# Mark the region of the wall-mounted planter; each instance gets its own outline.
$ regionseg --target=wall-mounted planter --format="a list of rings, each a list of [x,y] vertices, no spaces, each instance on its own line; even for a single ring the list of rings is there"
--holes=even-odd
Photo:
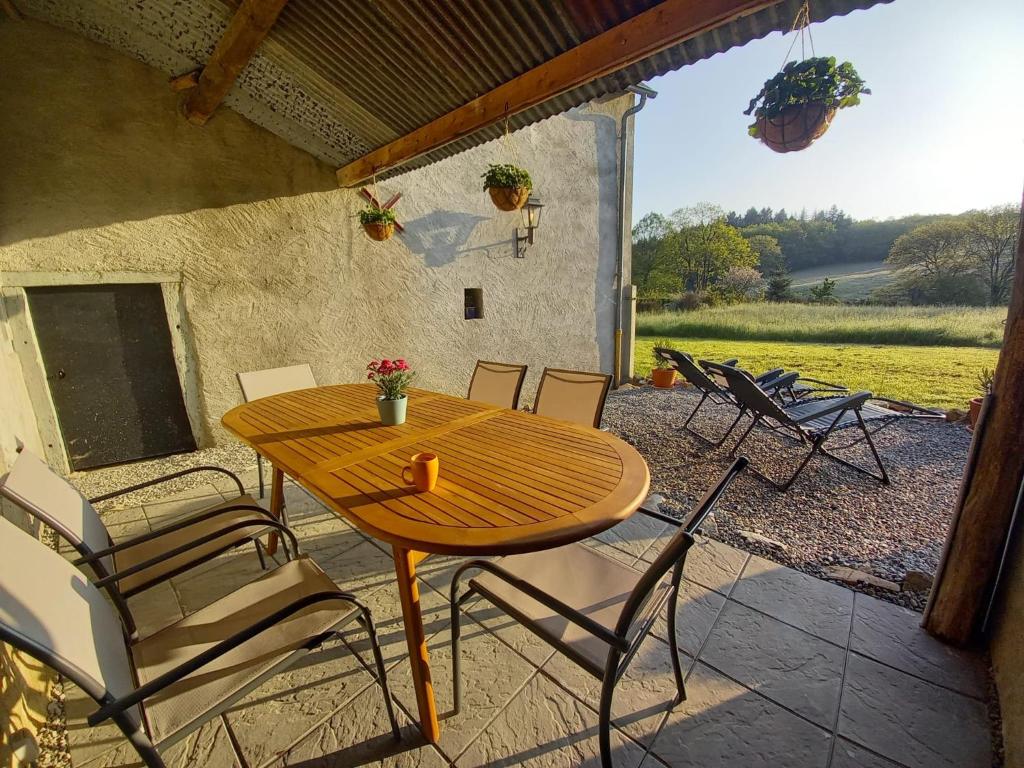
[[[759,116],[757,123],[759,134],[758,138],[768,147],[777,153],[786,153],[805,149],[827,131],[836,112],[836,108],[820,103],[809,103],[788,107],[775,117]]]
[[[372,222],[362,224],[364,230],[369,237],[376,241],[385,241],[391,238],[395,231],[395,226],[394,222],[388,222],[384,223],[378,222]]]
[[[492,201],[496,207],[503,211],[509,212],[521,209],[528,200],[531,190],[527,187],[489,187],[488,191]]]

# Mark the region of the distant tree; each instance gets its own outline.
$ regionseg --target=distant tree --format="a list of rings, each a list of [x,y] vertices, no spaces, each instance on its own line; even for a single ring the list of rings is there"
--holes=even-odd
[[[739,228],[743,226],[743,217],[742,217],[734,211],[729,211],[726,215],[725,219],[727,223],[731,226]]]
[[[773,221],[776,223],[782,223],[786,222],[789,218],[789,216],[785,209],[786,208],[782,208],[774,214]]]
[[[721,277],[715,287],[718,294],[726,302],[739,302],[762,299],[765,288],[765,281],[761,273],[752,267],[732,266]]]
[[[983,211],[970,211],[966,216],[968,248],[977,263],[980,278],[988,293],[988,303],[993,306],[1005,303],[1008,299],[1014,275],[1015,247],[1018,237],[1021,215],[1019,209],[1015,205],[996,206]]]
[[[672,295],[679,291],[678,273],[673,264],[674,255],[667,240],[673,230],[671,222],[663,215],[652,212],[644,216],[634,227],[632,233],[632,282],[637,286],[639,295],[645,298],[654,298]]]
[[[738,266],[754,267],[757,263],[757,255],[735,227],[729,225],[721,208],[709,203],[700,203],[694,206],[678,210],[671,216],[676,229],[668,239],[678,260],[678,269],[686,290],[705,291],[731,267]]]
[[[744,215],[742,221],[744,226],[752,226],[761,223],[760,219],[760,215],[757,209],[751,206]]]
[[[896,239],[887,258],[888,262],[899,268],[908,268],[933,279],[943,279],[963,275],[971,271],[973,264],[968,252],[969,231],[965,222],[959,218],[947,217],[918,227]]]
[[[839,300],[835,296],[836,281],[829,278],[825,277],[820,285],[812,286],[810,289],[811,298],[812,302],[820,304],[828,304],[835,303]]]
[[[770,276],[785,269],[785,260],[778,239],[770,235],[762,234],[754,234],[746,238],[748,243],[757,255],[761,273]]]
[[[765,224],[770,223],[773,219],[773,210],[769,207],[765,207],[760,210],[758,214],[758,224]]]
[[[785,271],[780,271],[769,276],[765,291],[765,300],[773,302],[782,302],[789,301],[793,298],[791,290],[792,280]]]

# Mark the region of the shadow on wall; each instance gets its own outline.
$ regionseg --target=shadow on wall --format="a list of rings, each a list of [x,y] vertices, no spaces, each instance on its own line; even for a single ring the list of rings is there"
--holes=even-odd
[[[191,125],[179,114],[179,95],[171,92],[164,73],[97,43],[36,21],[27,20],[17,24],[0,24],[0,48],[4,53],[4,82],[0,92],[0,154],[4,159],[0,181],[0,246],[74,230],[262,200],[338,189],[333,169],[223,106],[203,128]]]
[[[403,241],[412,253],[423,256],[425,265],[434,268],[449,264],[455,260],[457,256],[474,251],[487,251],[492,247],[505,246],[512,247],[507,243],[497,243],[486,246],[478,246],[466,251],[465,246],[474,229],[479,222],[486,220],[486,217],[463,212],[439,210],[404,223],[405,231],[401,236]]]

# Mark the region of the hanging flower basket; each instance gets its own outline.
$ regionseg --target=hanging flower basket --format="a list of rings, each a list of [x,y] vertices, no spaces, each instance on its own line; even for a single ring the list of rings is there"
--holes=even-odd
[[[491,164],[483,176],[484,182],[483,188],[488,192],[494,205],[502,211],[513,211],[521,209],[527,201],[533,186],[531,176],[526,170],[510,164]]]
[[[776,117],[761,116],[757,121],[758,138],[773,151],[781,153],[803,150],[826,132],[836,112],[836,108],[820,103],[808,103],[784,108]]]
[[[396,215],[392,209],[380,208],[372,205],[359,212],[359,216],[361,225],[368,236],[375,241],[386,241],[394,235]]]
[[[850,62],[837,65],[834,57],[817,57],[787,63],[780,72],[766,82],[759,94],[753,98],[744,114],[753,114],[756,120],[749,128],[749,133],[774,151],[782,153],[804,150],[827,131],[837,110],[859,104],[861,94],[870,94]]]

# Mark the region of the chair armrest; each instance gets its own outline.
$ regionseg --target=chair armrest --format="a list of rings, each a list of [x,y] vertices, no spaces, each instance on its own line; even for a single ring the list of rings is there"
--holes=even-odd
[[[282,523],[272,520],[261,519],[240,521],[165,552],[158,556],[136,564],[122,571],[118,571],[94,582],[94,586],[98,588],[106,587],[153,566],[217,539],[236,530],[241,530],[256,525],[266,528],[274,528],[288,539],[294,553],[299,552],[297,539],[292,531]]]
[[[761,389],[767,392],[772,392],[789,386],[793,384],[798,380],[799,376],[798,372],[790,372],[774,379],[762,382],[755,381]]]
[[[801,424],[805,422],[822,416],[853,409],[857,410],[872,398],[872,393],[868,391],[861,391],[851,395],[842,397],[822,399],[829,404],[823,408],[796,419],[794,419],[794,423]]]
[[[777,367],[754,377],[754,381],[759,384],[762,384],[763,382],[772,380],[780,376],[785,372],[785,368]]]
[[[147,533],[94,552],[90,555],[84,556],[73,561],[74,565],[88,564],[102,558],[137,545],[206,521],[217,516],[236,511],[250,511],[262,513],[268,522],[274,520],[265,509],[256,505],[238,504],[209,511],[205,513],[196,515]],[[248,525],[261,523],[264,521],[250,520]]]
[[[183,470],[166,475],[112,492],[88,499],[90,503],[94,504],[178,478],[190,474],[207,471],[220,473],[228,476],[235,482],[240,496],[244,494],[244,487],[238,476],[224,468],[204,465]]]
[[[512,574],[495,563],[484,560],[474,560],[462,565],[454,574],[451,584],[451,600],[453,604],[457,602],[456,595],[459,578],[467,570],[475,568],[489,573],[529,596],[608,644],[622,651],[629,650],[627,641],[581,613],[576,609],[560,601],[526,581]]]
[[[733,367],[737,366],[739,361],[737,358],[732,358],[721,362],[723,365],[727,365]]]
[[[323,591],[302,597],[193,658],[161,675],[124,696],[107,703],[87,718],[89,725],[94,726],[125,710],[138,704],[154,694],[185,677],[303,609],[321,602],[337,600],[353,603],[366,614],[370,612],[353,595],[343,592]],[[309,639],[305,647],[314,647],[331,635],[329,631]]]

